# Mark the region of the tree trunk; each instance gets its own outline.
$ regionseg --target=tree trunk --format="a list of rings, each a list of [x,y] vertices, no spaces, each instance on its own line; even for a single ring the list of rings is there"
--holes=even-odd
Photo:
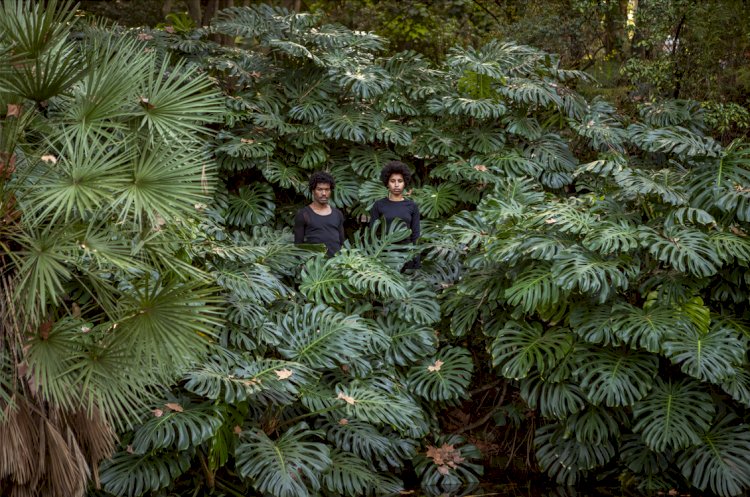
[[[226,46],[234,46],[234,38],[229,35],[222,35],[221,39],[221,43]],[[234,0],[220,0],[220,10],[223,9],[230,8],[234,6]]]
[[[200,0],[188,0],[187,3],[188,9],[188,13],[191,18],[196,24],[199,27],[203,25],[201,21],[202,20],[201,13],[201,9]]]
[[[211,20],[217,12],[218,8],[218,0],[209,0],[206,7],[203,17],[202,26],[208,26]]]
[[[627,7],[627,0],[607,0],[599,3],[603,13],[603,43],[605,51],[605,55],[610,55],[614,53],[621,53],[626,41]]]
[[[164,0],[163,4],[161,9],[162,17],[166,17],[171,11],[173,0]]]

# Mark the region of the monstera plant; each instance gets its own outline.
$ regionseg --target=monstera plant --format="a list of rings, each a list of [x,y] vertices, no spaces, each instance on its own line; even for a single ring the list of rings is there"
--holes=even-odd
[[[174,494],[358,495],[399,492],[405,476],[416,473],[428,491],[448,492],[480,480],[482,457],[470,428],[504,423],[502,413],[517,412],[515,429],[526,430],[537,465],[561,485],[606,474],[651,490],[691,486],[721,495],[738,495],[750,487],[746,407],[750,406],[747,308],[750,151],[742,142],[723,147],[704,133],[701,108],[683,100],[643,105],[639,116],[624,116],[604,100],[587,101],[574,90],[586,74],[561,68],[556,57],[533,48],[495,40],[481,47],[454,48],[438,67],[413,52],[389,54],[384,38],[325,23],[324,17],[264,6],[224,9],[208,26],[186,33],[167,30],[111,31],[69,23],[64,9],[29,9],[10,2],[5,19],[38,19],[3,22],[5,32],[47,28],[45,51],[20,50],[21,40],[3,45],[2,95],[10,104],[3,122],[4,157],[2,237],[8,289],[19,297],[3,303],[4,345],[0,350],[0,400],[10,414],[29,404],[56,410],[55,421],[83,414],[120,430],[117,450],[102,465],[90,493],[123,496]],[[311,247],[292,245],[290,229],[295,209],[307,202],[307,175],[324,168],[336,177],[334,203],[346,213],[347,243],[330,259]],[[368,226],[367,211],[386,191],[376,179],[383,164],[398,157],[416,172],[410,194],[422,212],[422,238],[416,246],[399,244],[410,235],[403,225]],[[27,89],[19,70],[45,75],[58,91]],[[485,414],[470,407],[494,384],[504,392]],[[105,444],[84,443],[94,463],[109,454],[112,432]],[[469,412],[465,427],[451,426],[447,414],[462,406]],[[423,268],[408,274],[399,270],[419,251]],[[3,434],[14,432],[20,418],[6,415]],[[14,475],[1,484],[32,485]]]

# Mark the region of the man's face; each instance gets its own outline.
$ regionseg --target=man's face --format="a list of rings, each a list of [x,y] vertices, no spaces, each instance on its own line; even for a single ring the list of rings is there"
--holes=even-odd
[[[332,191],[329,183],[318,183],[312,192],[313,196],[313,202],[324,205],[328,204]]]

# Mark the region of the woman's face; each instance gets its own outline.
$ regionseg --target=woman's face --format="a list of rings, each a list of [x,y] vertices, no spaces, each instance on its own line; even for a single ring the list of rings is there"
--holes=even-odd
[[[405,187],[404,179],[402,174],[395,173],[390,175],[387,188],[390,194],[397,195],[401,195]]]

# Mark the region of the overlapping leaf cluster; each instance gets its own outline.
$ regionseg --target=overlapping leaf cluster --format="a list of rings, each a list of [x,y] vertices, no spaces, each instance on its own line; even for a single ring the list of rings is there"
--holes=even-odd
[[[239,473],[257,489],[280,496],[321,491],[347,494],[395,488],[380,469],[392,471],[411,458],[428,430],[440,434],[434,417],[443,403],[465,396],[473,370],[492,368],[518,390],[523,401],[547,421],[536,431],[537,462],[560,483],[574,483],[601,470],[617,468],[626,480],[633,475],[649,488],[692,485],[728,496],[750,487],[744,455],[750,454],[743,421],[749,400],[745,268],[750,260],[747,232],[747,151],[741,143],[725,149],[702,132],[701,110],[684,101],[644,107],[640,122],[630,122],[604,101],[587,102],[572,89],[585,74],[561,69],[553,56],[528,47],[495,41],[481,48],[453,49],[442,67],[434,68],[413,52],[382,57],[383,39],[324,24],[317,17],[263,7],[224,10],[210,27],[183,38],[155,32],[157,44],[191,60],[218,79],[225,92],[228,111],[213,150],[227,189],[209,208],[215,218],[209,236],[193,245],[194,257],[212,261],[231,305],[223,342],[229,349],[189,375],[185,387],[193,394],[226,403],[223,441],[230,440],[232,423],[240,434],[237,440],[210,446],[208,472],[215,472],[234,455]],[[388,233],[361,228],[336,258],[308,257],[298,275],[283,255],[293,251],[278,234],[258,225],[283,227],[291,221],[288,199],[303,199],[308,172],[327,168],[337,179],[336,203],[355,222],[384,191],[375,178],[382,163],[399,156],[417,169],[413,195],[424,215],[423,269],[407,278],[397,270],[409,255],[392,245],[407,234],[397,227]],[[421,455],[416,468],[431,485],[473,480],[470,462],[445,475]],[[225,48],[209,40],[213,32],[234,37],[238,47]],[[221,238],[240,245],[216,249]],[[455,346],[467,339],[474,352]],[[474,453],[469,445],[458,459]],[[253,235],[230,233],[235,227]]]
[[[117,419],[146,412],[100,473],[104,491],[120,496],[200,488],[230,494],[256,491],[273,495],[358,495],[399,490],[399,472],[410,462],[427,485],[446,488],[477,480],[479,451],[459,437],[441,432],[440,413],[445,406],[466,399],[476,372],[500,376],[540,418],[534,444],[538,463],[560,483],[573,483],[607,469],[656,489],[687,484],[732,496],[750,487],[746,409],[750,404],[746,324],[750,155],[742,143],[724,148],[703,134],[700,109],[684,102],[645,106],[639,122],[630,122],[604,101],[587,102],[572,89],[584,74],[559,68],[555,57],[530,47],[501,42],[452,50],[443,65],[434,68],[414,52],[384,56],[385,39],[325,23],[320,17],[260,6],[223,10],[210,26],[185,35],[162,31],[127,33],[117,41],[94,30],[64,52],[100,57],[54,97],[27,91],[51,137],[29,134],[21,147],[26,175],[6,184],[20,200],[24,217],[7,237],[19,249],[8,264],[28,299],[23,310],[42,325],[53,314],[53,331],[42,327],[27,350],[47,400],[62,403],[78,392],[116,399],[119,405],[95,404]],[[334,258],[291,244],[290,225],[294,210],[306,202],[307,175],[317,169],[329,169],[337,179],[335,203],[347,213],[349,241]],[[409,232],[397,223],[388,230],[364,225],[367,208],[386,192],[376,178],[381,165],[398,157],[416,169],[412,195],[424,216],[420,247],[397,245]],[[404,275],[399,268],[420,249],[423,269]],[[9,372],[15,364],[0,349],[0,367]],[[3,136],[9,136],[15,116],[6,116]],[[196,133],[213,120],[211,139]],[[142,61],[142,73],[130,72],[131,61]]]

